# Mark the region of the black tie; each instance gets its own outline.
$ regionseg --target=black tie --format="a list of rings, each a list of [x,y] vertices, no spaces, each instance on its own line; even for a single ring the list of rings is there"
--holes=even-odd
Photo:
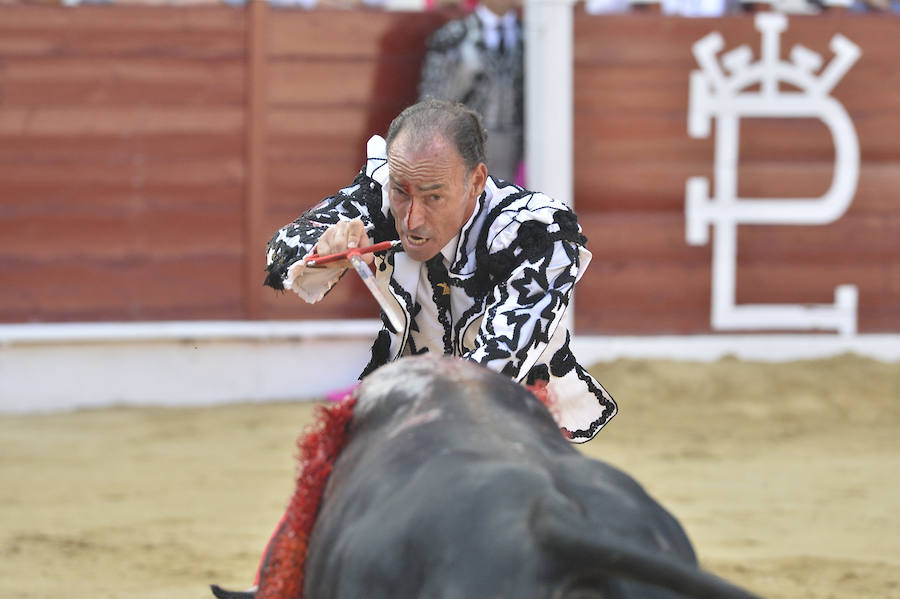
[[[498,53],[501,55],[505,54],[506,50],[506,46],[505,35],[504,29],[502,25],[497,26],[498,36],[499,34]]]
[[[444,330],[443,338],[444,354],[453,355],[452,330],[452,319],[450,295],[450,278],[441,253],[436,256],[426,262],[427,274],[428,279],[431,284],[433,293],[433,299],[437,308],[438,319]]]

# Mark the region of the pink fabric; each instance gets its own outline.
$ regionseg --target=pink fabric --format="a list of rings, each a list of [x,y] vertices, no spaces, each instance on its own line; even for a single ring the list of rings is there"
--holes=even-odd
[[[523,187],[525,186],[526,176],[525,164],[524,161],[520,161],[517,168],[515,176],[514,183],[519,186]]]
[[[325,400],[332,402],[339,402],[352,393],[358,387],[359,383],[358,381],[348,387],[334,390],[333,390],[325,394]]]

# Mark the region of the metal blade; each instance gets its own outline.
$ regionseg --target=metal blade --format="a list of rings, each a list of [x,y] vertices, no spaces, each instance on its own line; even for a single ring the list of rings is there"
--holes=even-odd
[[[401,333],[404,328],[405,320],[390,300],[376,284],[375,277],[366,263],[363,261],[358,252],[351,252],[346,256],[366,286],[379,304],[381,308],[387,316],[396,333]]]

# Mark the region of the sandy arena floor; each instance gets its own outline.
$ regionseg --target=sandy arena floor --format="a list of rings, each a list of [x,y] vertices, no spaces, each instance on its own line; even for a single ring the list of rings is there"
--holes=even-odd
[[[584,451],[628,470],[683,522],[706,567],[767,597],[786,599],[900,599],[900,367],[846,355],[832,360],[772,365],[725,360],[712,364],[630,361],[599,365],[592,370],[620,402],[620,414]],[[294,441],[311,413],[311,403],[226,406],[208,409],[118,408],[60,414],[0,416],[0,594],[7,597],[70,599],[207,599],[210,581],[238,589],[250,584],[260,553],[292,491]]]

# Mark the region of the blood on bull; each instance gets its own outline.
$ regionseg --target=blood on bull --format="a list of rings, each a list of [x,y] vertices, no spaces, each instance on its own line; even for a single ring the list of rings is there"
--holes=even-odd
[[[268,547],[262,563],[256,592],[234,593],[214,587],[216,596],[296,599],[529,598],[541,599],[721,597],[750,598],[751,594],[699,568],[693,548],[681,524],[631,477],[607,463],[584,456],[562,435],[547,406],[523,386],[471,362],[455,358],[420,356],[392,362],[369,375],[345,403],[323,409],[321,427],[300,438],[301,464],[298,485],[287,514]]]

